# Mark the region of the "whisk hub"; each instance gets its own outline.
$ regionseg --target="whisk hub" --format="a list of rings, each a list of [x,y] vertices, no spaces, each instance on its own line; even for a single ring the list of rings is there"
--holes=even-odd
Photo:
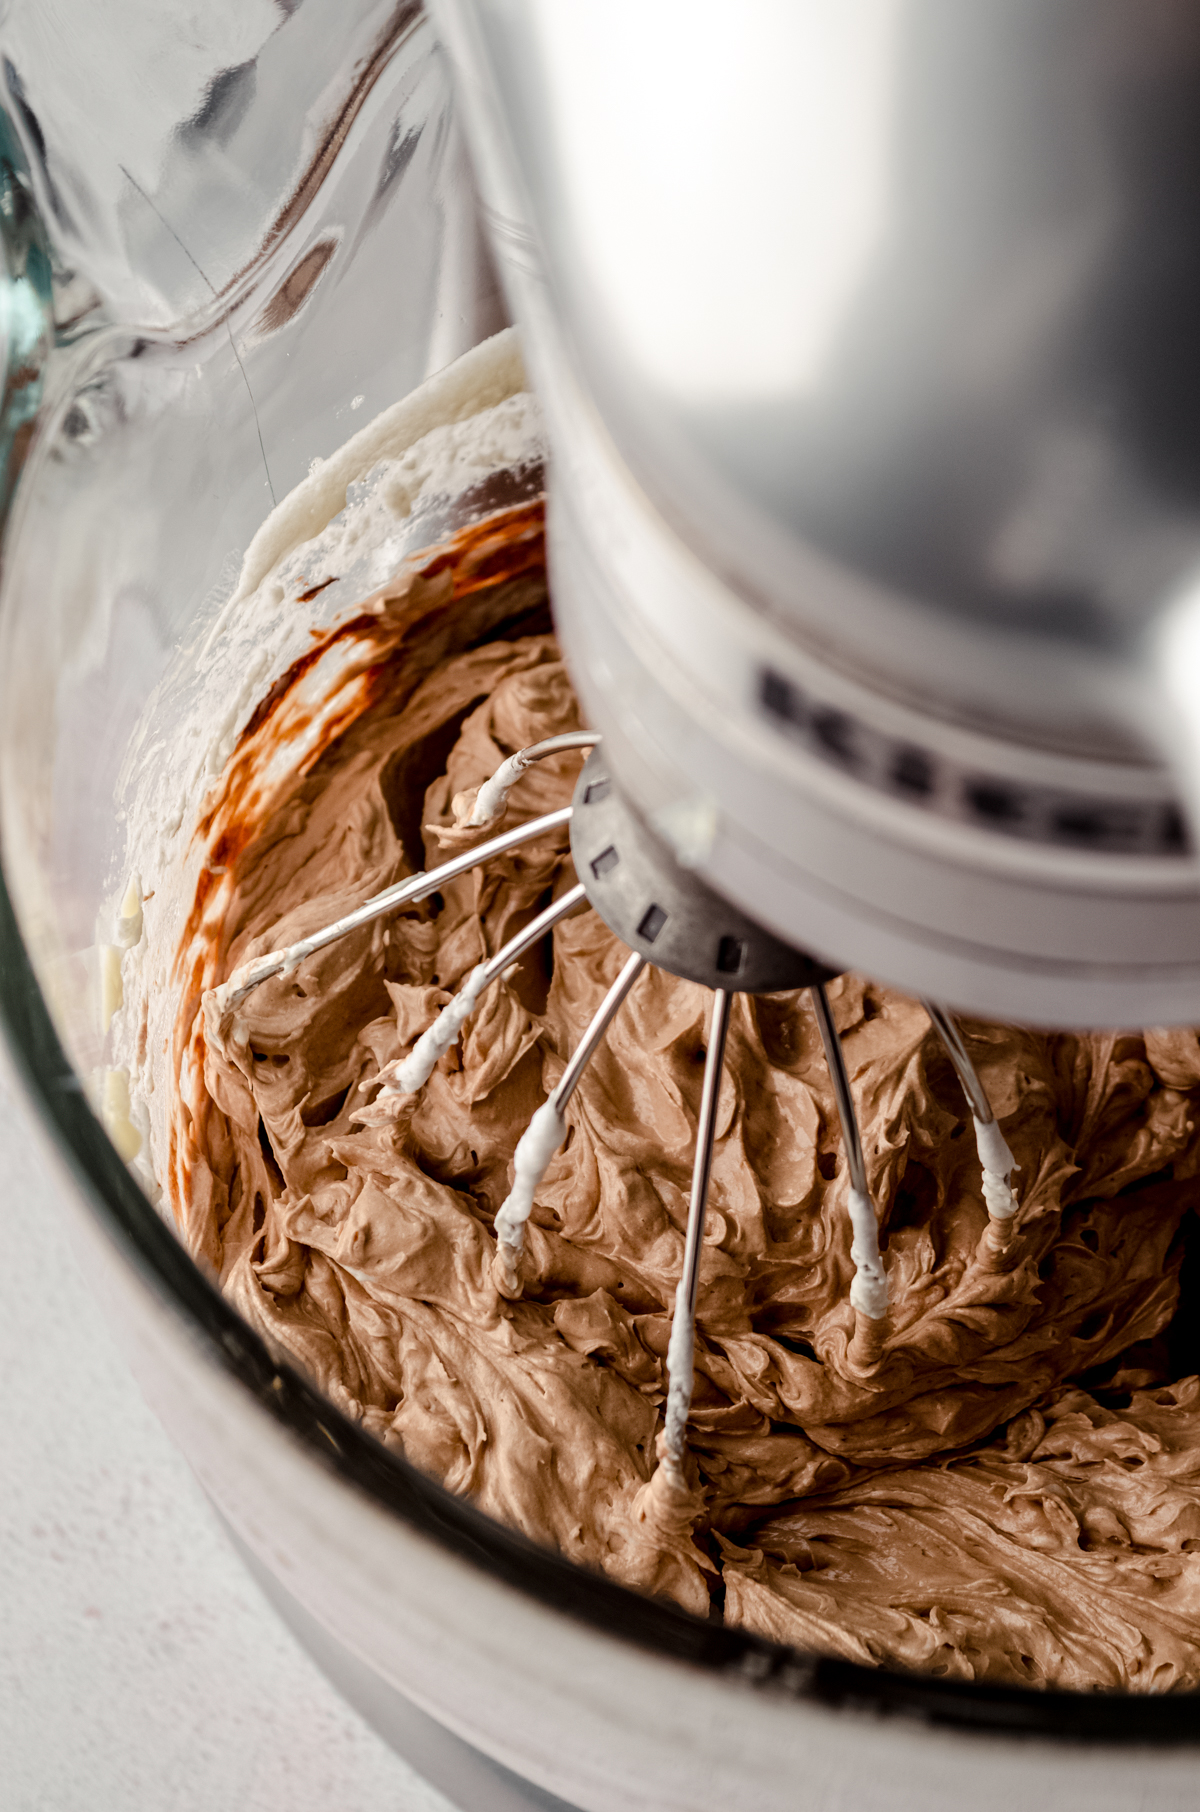
[[[595,910],[629,948],[670,973],[722,992],[773,992],[808,986],[831,978],[838,972],[780,941],[716,894],[695,872],[685,869],[626,801],[613,781],[601,747],[585,761],[574,795],[570,840],[577,873]]]

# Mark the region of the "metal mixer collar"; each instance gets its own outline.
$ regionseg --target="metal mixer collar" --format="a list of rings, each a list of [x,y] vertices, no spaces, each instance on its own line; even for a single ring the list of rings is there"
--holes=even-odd
[[[711,888],[789,943],[972,1010],[1045,1024],[1138,1025],[1200,1018],[1200,873],[1187,825],[1200,794],[1200,351],[1192,325],[1200,313],[1200,17],[1192,5],[1064,0],[855,0],[835,7],[752,0],[732,14],[687,6],[560,8],[530,0],[438,0],[436,15],[457,67],[478,176],[550,430],[550,559],[558,630],[583,703],[624,793]]]

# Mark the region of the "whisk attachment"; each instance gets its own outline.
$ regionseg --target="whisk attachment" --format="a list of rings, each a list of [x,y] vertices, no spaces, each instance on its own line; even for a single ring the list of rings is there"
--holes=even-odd
[[[425,1085],[442,1055],[454,1045],[485,990],[559,922],[587,900],[583,886],[578,884],[549,905],[489,959],[475,967],[455,995],[405,1057],[383,1067],[377,1079],[381,1086],[374,1102],[360,1115],[366,1123],[383,1118],[391,1105]]]
[[[258,985],[274,976],[293,972],[306,958],[363,925],[404,904],[420,902],[452,880],[485,861],[570,822],[573,807],[567,806],[515,827],[427,872],[422,871],[380,892],[349,913],[312,934],[285,947],[264,954],[238,967],[226,981],[208,992],[220,1017],[236,1009]]]
[[[856,1268],[849,1299],[855,1311],[855,1331],[847,1356],[854,1370],[869,1371],[879,1364],[886,1332],[889,1292],[879,1244],[877,1219],[868,1186],[862,1143],[840,1041],[823,982],[810,988],[841,1126],[849,1176],[848,1203],[852,1229],[851,1258]]]
[[[598,733],[582,731],[562,733],[529,746],[508,757],[475,792],[457,795],[453,804],[459,828],[482,828],[494,823],[504,811],[510,791],[518,779],[536,762],[563,751],[594,748],[600,741]]]
[[[524,1230],[537,1192],[549,1163],[568,1132],[564,1110],[612,1020],[645,965],[645,959],[636,952],[630,956],[593,1017],[557,1086],[532,1118],[515,1151],[513,1186],[496,1216],[497,1249],[493,1262],[493,1278],[500,1293],[512,1299],[521,1294],[520,1266],[524,1248]]]
[[[668,1483],[677,1490],[685,1490],[686,1431],[694,1384],[695,1317],[701,1253],[711,1171],[717,1112],[731,1002],[730,993],[718,990],[713,996],[699,1117],[682,1272],[677,1291],[667,1356],[668,1388],[663,1430],[659,1443],[660,1465]]]
[[[1013,1172],[1019,1167],[998,1126],[989,1100],[968,1053],[960,1027],[948,1012],[929,1000],[922,1000],[923,1005],[954,1066],[972,1112],[982,1172],[983,1193],[990,1221],[981,1242],[981,1257],[993,1261],[1001,1257],[1011,1243],[1018,1204],[1009,1180]]]

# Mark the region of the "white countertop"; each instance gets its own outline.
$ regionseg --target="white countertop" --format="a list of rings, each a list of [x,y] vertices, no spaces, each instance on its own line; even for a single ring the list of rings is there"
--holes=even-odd
[[[28,1134],[28,1112],[0,1045],[0,1227],[5,1261],[0,1271],[0,1741],[3,1812],[451,1812],[450,1804],[393,1754],[340,1698],[268,1608],[229,1547],[193,1477],[138,1393],[77,1268],[52,1178]]]

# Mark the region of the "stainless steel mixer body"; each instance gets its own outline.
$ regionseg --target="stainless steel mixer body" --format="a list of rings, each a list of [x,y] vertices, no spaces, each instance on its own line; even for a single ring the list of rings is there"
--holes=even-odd
[[[581,696],[624,792],[710,886],[792,944],[960,1007],[1045,1024],[1135,1025],[1200,1017],[1200,878],[1183,802],[1199,796],[1192,645],[1200,529],[1200,253],[1200,11],[1192,4],[1090,6],[1071,0],[855,0],[844,5],[574,9],[522,0],[438,0],[494,236],[550,423],[552,572],[558,629]]]

